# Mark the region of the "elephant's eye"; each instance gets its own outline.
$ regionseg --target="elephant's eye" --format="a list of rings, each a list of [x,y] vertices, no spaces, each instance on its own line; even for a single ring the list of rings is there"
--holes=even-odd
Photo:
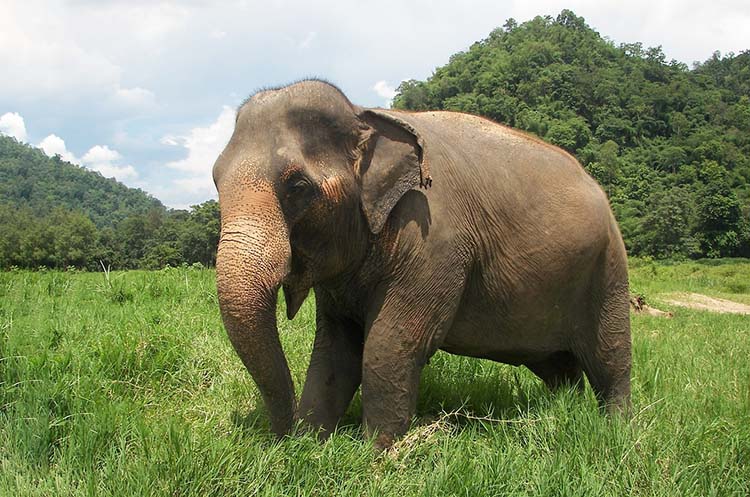
[[[295,176],[289,179],[288,186],[288,190],[290,194],[299,194],[307,191],[311,189],[312,185],[311,181],[306,177],[302,176]]]
[[[313,203],[317,191],[315,183],[305,174],[300,171],[294,173],[283,182],[282,189],[282,197],[281,205],[290,226],[302,219],[304,215]]]

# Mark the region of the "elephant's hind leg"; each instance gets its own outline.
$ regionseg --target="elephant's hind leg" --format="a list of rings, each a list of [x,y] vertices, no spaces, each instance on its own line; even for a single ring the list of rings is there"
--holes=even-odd
[[[609,413],[629,412],[630,403],[631,341],[628,288],[626,283],[618,286],[605,297],[597,311],[594,328],[588,340],[578,344],[577,355],[600,404]]]
[[[583,374],[581,364],[571,352],[563,351],[552,354],[550,357],[543,360],[531,363],[527,363],[526,366],[543,381],[550,390],[555,391],[561,388],[573,387],[579,390],[583,389]]]

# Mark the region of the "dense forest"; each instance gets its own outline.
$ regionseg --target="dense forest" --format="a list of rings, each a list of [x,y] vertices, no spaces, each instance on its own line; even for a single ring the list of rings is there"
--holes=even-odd
[[[673,60],[668,62],[660,47],[644,48],[639,42],[617,45],[602,37],[575,14],[565,9],[558,17],[539,17],[519,25],[512,19],[466,51],[455,54],[426,81],[407,80],[400,85],[393,107],[411,110],[448,110],[470,112],[530,132],[573,153],[608,194],[630,254],[667,258],[750,256],[750,51],[723,56],[719,53],[692,68]],[[166,209],[156,198],[53,156],[4,136],[0,136],[0,267],[112,268],[157,268],[169,265],[200,263],[213,266],[219,228],[219,208],[214,200],[192,207],[190,211]]]
[[[36,215],[45,215],[58,208],[79,210],[89,218],[99,227],[115,225],[131,214],[144,214],[153,209],[161,210],[165,209],[161,202],[140,190],[129,188],[113,179],[108,179],[87,169],[63,161],[59,156],[49,157],[41,150],[19,143],[10,137],[0,135],[0,202],[20,207],[30,207]]]
[[[410,110],[445,110],[469,112],[530,132],[573,153],[607,192],[631,255],[648,255],[660,258],[750,256],[750,50],[737,55],[715,53],[710,59],[689,69],[683,62],[667,61],[660,47],[644,48],[639,42],[616,45],[600,35],[568,9],[555,18],[541,16],[519,25],[512,19],[464,52],[455,54],[426,81],[407,80],[400,85],[393,107]]]
[[[49,158],[40,150],[5,136],[0,136],[0,270],[14,267],[33,268],[37,267],[96,269],[102,266],[116,268],[155,268],[186,263],[214,264],[219,231],[219,211],[217,201],[208,201],[186,210],[168,210],[162,203],[140,190],[129,188],[114,180],[104,178],[100,174],[61,160],[58,156]]]

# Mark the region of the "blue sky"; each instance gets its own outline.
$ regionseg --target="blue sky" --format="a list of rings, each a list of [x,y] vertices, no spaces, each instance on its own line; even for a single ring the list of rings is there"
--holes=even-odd
[[[465,49],[513,16],[519,23],[538,15],[555,15],[568,7],[599,32],[618,43],[640,41],[647,46],[661,45],[667,57],[690,63],[707,59],[716,50],[726,53],[750,49],[750,2],[730,0],[713,1],[573,0],[563,3],[544,0],[508,1],[361,1],[203,0],[0,0],[0,133],[7,134],[150,193],[169,206],[182,208],[216,197],[209,170],[231,134],[235,106],[258,87],[278,85],[307,76],[322,76],[338,84],[357,105],[385,106],[401,80],[426,78],[454,52]]]

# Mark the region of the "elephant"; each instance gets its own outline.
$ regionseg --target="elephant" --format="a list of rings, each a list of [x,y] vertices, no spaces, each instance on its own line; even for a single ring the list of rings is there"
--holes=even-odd
[[[409,112],[356,106],[337,87],[323,80],[310,79],[256,92],[239,107],[232,136],[212,168],[222,217],[216,265],[219,308],[230,342],[259,389],[274,433],[284,436],[298,423],[325,436],[333,431],[360,386],[363,430],[378,448],[387,448],[406,432],[415,413],[421,371],[436,350],[527,367],[552,389],[568,384],[581,386],[584,373],[602,409],[609,413],[629,412],[631,351],[627,258],[622,238],[604,192],[569,153],[527,134],[474,115],[445,111]],[[293,318],[311,290],[315,293],[316,329],[309,367],[299,403],[279,338],[276,314],[277,295],[282,287],[288,320]]]

